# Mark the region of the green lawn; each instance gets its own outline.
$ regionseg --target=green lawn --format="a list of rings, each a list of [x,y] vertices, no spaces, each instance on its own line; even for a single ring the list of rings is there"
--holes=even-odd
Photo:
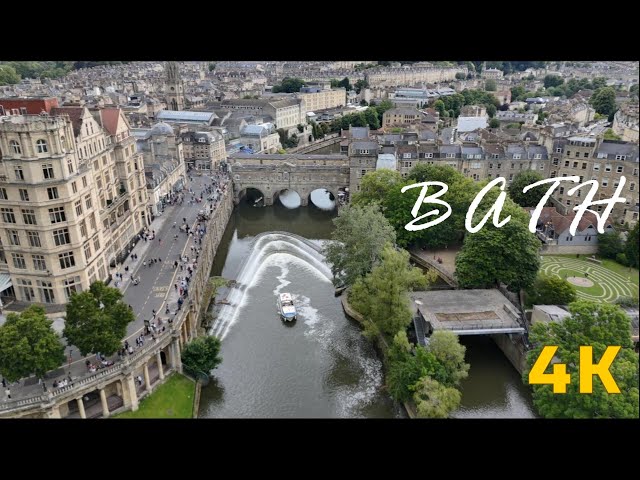
[[[610,259],[603,259],[596,255],[596,259],[602,260],[602,266],[622,276],[622,277],[630,279],[636,286],[640,285],[640,271],[637,269],[624,266]],[[576,255],[570,254],[555,254],[551,256],[557,257],[576,258]],[[579,259],[585,260],[593,255],[579,255]],[[588,262],[595,264],[593,262]]]
[[[152,394],[141,401],[138,410],[134,412],[129,411],[116,416],[113,418],[192,418],[193,412],[193,405],[195,393],[195,382],[185,376],[178,374],[172,374],[165,383],[156,389]]]

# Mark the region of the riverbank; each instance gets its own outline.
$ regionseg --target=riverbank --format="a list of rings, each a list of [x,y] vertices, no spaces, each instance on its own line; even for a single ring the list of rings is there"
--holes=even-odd
[[[175,373],[170,376],[164,384],[160,386],[152,393],[140,402],[138,410],[126,412],[115,416],[112,418],[151,418],[155,419],[160,418],[193,418],[195,409],[196,384],[193,380],[181,374]]]
[[[351,307],[348,301],[348,294],[349,290],[348,288],[341,294],[341,302],[344,310],[347,315],[362,324],[364,324],[366,320],[361,314]],[[377,339],[378,341],[378,347],[381,354],[385,375],[388,367],[387,360],[387,350],[389,347],[387,342],[383,335],[379,335]],[[415,408],[410,402],[402,402],[402,405],[410,419],[416,418]]]

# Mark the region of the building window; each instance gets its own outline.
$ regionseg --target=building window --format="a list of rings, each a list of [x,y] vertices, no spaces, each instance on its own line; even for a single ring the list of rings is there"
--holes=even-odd
[[[587,162],[583,162],[581,168],[583,169],[587,169]]]
[[[489,167],[487,168],[492,169],[493,169],[493,163],[489,163]]]
[[[455,158],[455,153],[447,153],[446,156],[446,158]]]
[[[616,167],[616,172],[619,173],[623,173],[624,167],[621,165],[620,165]]]
[[[14,267],[18,269],[26,269],[26,263],[23,254],[13,253],[12,252],[12,256]]]
[[[8,200],[8,197],[7,192],[5,188],[0,188],[0,200]]]
[[[29,201],[29,197],[28,190],[24,189],[19,189],[19,192],[21,200],[22,201],[28,202]]]
[[[580,152],[576,151],[575,153],[575,157],[578,158],[580,157]]]
[[[433,153],[425,153],[424,158],[433,158]]]
[[[616,155],[615,159],[618,160],[626,160],[626,155]]]
[[[58,255],[61,269],[64,269],[69,268],[75,266],[75,261],[74,257],[73,252],[66,252]]]
[[[53,165],[51,164],[43,164],[42,167],[44,179],[55,179]]]
[[[361,149],[360,151],[359,149],[359,154],[369,154],[369,150],[367,149]]]
[[[37,225],[36,215],[34,209],[22,209],[21,211],[23,216],[23,220],[25,224],[32,225]]]
[[[535,154],[534,157],[534,159],[542,159],[542,155],[540,154]]]
[[[578,162],[573,162],[573,168],[578,168]]]
[[[564,165],[564,167],[569,167],[570,162],[567,160],[565,160]]]
[[[6,223],[16,223],[15,214],[14,216],[13,209],[11,208],[0,208],[0,211],[2,214],[3,221]]]
[[[64,207],[57,207],[53,208],[49,209],[50,220],[52,224],[58,223],[66,221],[66,217],[64,209]]]
[[[566,156],[570,156],[570,151],[567,151],[566,154]]]
[[[90,218],[90,226],[92,230],[96,230],[96,223],[94,214],[92,213],[91,217]]]
[[[20,154],[22,153],[21,149],[21,145],[16,141],[15,140],[11,140],[9,143],[11,148],[12,149],[14,154]]]
[[[24,174],[23,170],[21,166],[15,166],[14,168],[14,172],[16,180],[25,180]]]
[[[37,284],[40,291],[41,298],[43,303],[55,303],[54,291],[53,289],[52,282],[48,281],[41,280],[37,280]]]
[[[36,141],[36,145],[37,153],[46,153],[48,152],[48,148],[46,140],[40,139]]]
[[[91,248],[91,246],[89,242],[87,242],[84,246],[84,253],[86,261],[88,262],[92,255]]]
[[[70,236],[68,228],[63,228],[65,229],[53,230],[53,235],[56,246],[59,246],[71,243],[70,238]]]
[[[86,176],[84,176],[82,177],[82,181],[83,187],[85,187],[86,189],[87,185],[87,180]]]
[[[611,164],[606,164],[605,167],[605,172],[611,172],[612,168]]]
[[[35,231],[27,231],[27,236],[29,244],[32,247],[41,247],[41,241],[40,243],[39,233]]]
[[[49,187],[48,189],[47,187],[48,198],[51,200],[58,199],[59,197],[59,195],[57,187]]]
[[[94,247],[94,249],[97,253],[100,249],[100,243],[99,238],[97,235],[96,237],[94,237],[93,241]]]
[[[77,186],[76,182],[72,182],[71,184],[72,188],[72,191],[74,194],[77,193]]]
[[[635,189],[635,183],[630,183],[629,188],[630,191],[634,191]]]
[[[8,230],[9,244],[19,246],[20,244],[19,232],[16,230]]]
[[[515,167],[515,163],[511,163],[511,169],[514,169]]]
[[[22,296],[25,301],[31,301],[35,300],[35,293],[33,287],[32,289],[32,284],[31,280],[18,279],[18,286],[20,293],[21,291]]]
[[[556,153],[562,153],[562,148],[556,148]]]
[[[78,216],[82,215],[82,204],[81,200],[79,200],[74,203],[76,214]]]
[[[551,174],[551,178],[555,178],[556,176],[557,171],[556,173],[556,171],[552,171]]]
[[[86,223],[85,220],[82,220],[81,224],[80,222],[80,232],[82,237],[86,237],[87,235]]]
[[[411,157],[411,153],[404,153],[403,156],[404,159],[410,159]]]
[[[596,172],[600,170],[600,164],[598,163],[594,163],[593,167],[593,171],[597,171]]]
[[[74,172],[73,158],[71,157],[70,156],[67,160],[67,164],[68,170],[70,174]]]
[[[589,154],[588,152],[584,152],[583,158],[589,158]]]
[[[608,186],[609,179],[608,178],[604,178],[601,185],[604,187]]]
[[[67,300],[71,299],[72,294],[76,293],[80,293],[82,291],[81,284],[81,280],[79,276],[78,276],[67,279],[64,280],[64,287],[65,293]],[[94,278],[96,273],[93,273]]]
[[[498,163],[497,165],[497,169],[501,169],[501,163]]]
[[[47,270],[45,258],[43,255],[34,255],[36,254],[32,255],[32,256],[34,268],[36,270],[46,271]]]

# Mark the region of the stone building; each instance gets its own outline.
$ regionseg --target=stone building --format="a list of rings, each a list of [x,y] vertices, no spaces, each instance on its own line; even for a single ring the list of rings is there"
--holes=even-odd
[[[300,92],[295,95],[302,101],[302,107],[305,112],[312,112],[345,106],[346,104],[346,88],[326,89],[318,87],[308,86],[302,88]]]
[[[55,107],[41,115],[17,115],[0,117],[0,236],[2,243],[0,254],[0,268],[10,275],[17,301],[51,304],[65,304],[73,292],[86,290],[93,281],[109,279],[109,263],[115,263],[125,253],[129,242],[148,222],[144,209],[147,193],[140,188],[140,177],[136,178],[135,165],[142,166],[141,160],[136,154],[126,121],[119,109],[97,110],[92,114],[86,107]],[[31,100],[24,99],[25,106]]]
[[[191,127],[189,130],[181,131],[180,135],[184,156],[184,160],[187,169],[193,168],[197,170],[217,170],[218,166],[225,160],[227,155],[223,136],[217,131],[194,131]]]
[[[166,81],[165,86],[165,94],[166,102],[170,110],[184,110],[185,106],[184,89],[184,84],[181,78],[178,66],[176,62],[167,62],[165,68]]]

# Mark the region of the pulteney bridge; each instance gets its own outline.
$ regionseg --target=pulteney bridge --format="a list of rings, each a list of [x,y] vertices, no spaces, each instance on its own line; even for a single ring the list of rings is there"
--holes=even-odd
[[[293,154],[251,154],[240,153],[229,156],[233,181],[234,203],[238,204],[246,194],[248,189],[257,189],[264,199],[264,206],[272,205],[279,195],[285,191],[295,191],[300,197],[302,206],[308,205],[310,193],[316,190],[327,190],[333,195],[334,199],[338,199],[338,193],[349,187],[350,170],[348,157],[340,154],[315,155]]]

